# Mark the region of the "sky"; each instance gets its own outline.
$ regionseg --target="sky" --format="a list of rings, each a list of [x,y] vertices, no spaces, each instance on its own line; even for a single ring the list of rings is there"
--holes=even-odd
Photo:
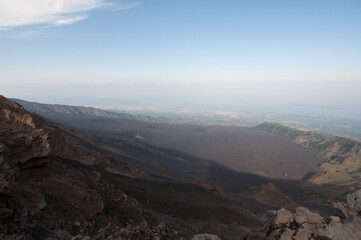
[[[240,110],[338,117],[361,119],[361,1],[357,0],[200,0],[138,0],[0,0],[0,94],[8,97],[47,103],[108,107],[127,106],[155,106],[171,109],[216,110]]]

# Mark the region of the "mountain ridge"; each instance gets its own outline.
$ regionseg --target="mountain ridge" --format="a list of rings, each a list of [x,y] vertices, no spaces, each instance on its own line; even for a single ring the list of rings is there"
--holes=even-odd
[[[106,110],[101,109],[93,107],[78,106],[74,106],[58,104],[47,104],[43,103],[31,102],[19,99],[12,99],[11,97],[10,101],[11,100],[20,104],[29,112],[35,112],[39,114],[50,115],[58,114],[71,115],[76,115],[89,117],[110,118],[110,119],[114,118],[138,120],[148,122],[159,122],[165,119],[161,119],[143,115],[135,115],[126,113],[122,113]]]

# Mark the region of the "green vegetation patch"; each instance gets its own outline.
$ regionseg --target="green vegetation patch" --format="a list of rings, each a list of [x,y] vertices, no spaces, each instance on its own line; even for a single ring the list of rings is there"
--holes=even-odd
[[[303,131],[298,130],[283,126],[279,124],[265,122],[255,127],[258,130],[266,131],[267,132],[282,136],[286,136],[292,139],[297,138],[295,137],[301,136]]]
[[[357,143],[357,142],[351,139],[340,137],[333,137],[320,142],[316,142],[310,143],[310,147],[314,150],[319,153],[324,151],[328,148],[336,145],[337,143],[340,147],[340,150],[339,148],[340,153],[346,153],[350,151]],[[333,158],[337,158],[334,156],[327,160],[332,160]]]
[[[310,137],[314,138],[317,141],[322,141],[326,139],[321,135],[313,132],[307,131],[303,131],[295,129],[278,124],[274,123],[265,122],[255,127],[255,129],[264,131],[278,135],[283,136],[285,136],[293,140],[294,139],[301,136]]]
[[[356,141],[348,138],[336,136],[324,136],[320,134],[312,132],[306,131],[302,131],[283,126],[279,124],[265,122],[255,127],[258,130],[264,131],[278,135],[285,136],[298,143],[309,147],[319,155],[325,161],[337,168],[343,164],[346,158],[350,156],[350,152],[353,147],[359,143]],[[337,170],[335,175],[330,175],[330,178],[328,178],[327,182],[336,181],[342,181],[355,179],[360,177],[358,172],[361,172],[361,169],[352,172],[347,169],[343,169]],[[313,176],[306,181],[311,184],[315,178],[321,174],[320,173]],[[298,137],[302,137],[298,139]],[[322,198],[326,196],[322,196]]]
[[[337,137],[339,138],[337,142],[342,148],[344,152],[347,152],[351,150],[357,143],[357,142],[351,139],[341,137]]]

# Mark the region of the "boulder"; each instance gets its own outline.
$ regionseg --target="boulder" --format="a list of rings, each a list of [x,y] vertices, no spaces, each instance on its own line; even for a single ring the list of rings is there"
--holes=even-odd
[[[289,224],[293,222],[293,213],[283,208],[282,208],[276,212],[276,215],[273,220],[273,224],[274,226],[278,226],[284,224],[288,225]]]
[[[351,211],[353,215],[353,216],[357,216],[361,211],[361,189],[347,195],[347,206]]]
[[[269,210],[271,211],[267,211],[260,219],[260,221],[263,225],[262,229],[260,230],[263,232],[268,232],[271,227],[273,223],[273,219],[277,216],[277,212],[274,210]]]
[[[347,205],[348,204],[343,202],[337,201],[336,201],[332,203],[333,207],[337,210],[338,210],[337,216],[338,214],[340,217],[346,219],[344,218],[349,218],[351,216],[355,214],[352,212],[350,212],[350,210]]]
[[[297,224],[302,225],[305,230],[311,233],[316,231],[317,228],[321,228],[324,226],[325,222],[323,217],[317,213],[313,212],[312,212],[306,208],[302,207],[298,207],[297,209],[296,207],[296,212],[294,218],[294,220]]]
[[[337,201],[333,202],[333,207],[338,210],[339,216],[344,219],[352,217],[356,217],[360,214],[361,210],[361,189],[347,195],[346,199],[346,203],[344,202]]]
[[[287,228],[285,230],[281,235],[279,239],[282,240],[288,240],[292,239],[293,236],[295,232],[295,230],[291,230]]]
[[[301,228],[299,228],[296,233],[293,237],[294,240],[308,240],[311,236],[305,229]]]
[[[317,229],[316,234],[321,237],[328,239],[337,240],[342,240],[347,239],[352,240],[361,239],[361,224],[359,219],[350,223],[344,223],[346,224],[341,223],[340,218],[335,216],[330,217],[331,221],[330,222],[325,228],[321,229]]]
[[[361,210],[361,204],[360,200],[361,194],[361,190],[357,191],[347,195],[347,203],[335,202],[334,205],[342,214],[345,219],[343,221],[340,217],[334,216],[330,216],[328,222],[319,214],[303,207],[297,207],[294,215],[289,211],[285,209],[281,209],[277,211],[268,211],[260,220],[264,225],[262,229],[249,234],[244,239],[250,240],[269,239],[275,239],[310,240],[317,239],[338,240],[342,240],[346,239],[351,240],[357,240],[361,239],[361,218],[358,214]]]

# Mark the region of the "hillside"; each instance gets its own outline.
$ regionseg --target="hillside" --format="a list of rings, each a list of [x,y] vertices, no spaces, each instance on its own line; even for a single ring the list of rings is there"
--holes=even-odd
[[[283,191],[298,193],[299,182],[290,180],[269,179],[249,173],[237,172],[211,161],[168,149],[157,148],[141,141],[136,141],[121,134],[117,138],[109,133],[91,136],[82,131],[59,124],[55,124],[37,115],[25,111],[23,107],[0,96],[0,178],[0,204],[1,220],[0,239],[52,239],[56,240],[71,239],[73,235],[78,239],[116,239],[133,240],[203,239],[207,237],[215,239],[264,239],[268,236],[298,236],[301,232],[316,239],[339,239],[345,236],[349,239],[358,239],[359,217],[359,192],[347,196],[347,203],[336,202],[332,203],[343,215],[341,222],[333,215],[331,223],[325,218],[302,207],[287,195]],[[267,212],[259,221],[255,211],[265,212],[270,207],[287,207],[297,212],[294,214],[284,209]],[[287,129],[280,132],[294,136],[294,140],[304,135],[297,130]],[[281,126],[271,127],[276,134]],[[293,220],[302,215],[305,221]],[[234,194],[247,191],[246,195]],[[245,197],[244,201],[235,196]],[[317,135],[307,134],[317,139]]]
[[[191,163],[198,162],[198,166],[204,166],[204,160],[210,160],[233,170],[257,175],[267,178],[301,180],[307,173],[317,171],[318,165],[321,161],[313,152],[297,145],[286,139],[268,133],[260,132],[248,127],[189,124],[174,124],[144,121],[133,119],[93,116],[75,113],[71,114],[58,113],[55,108],[48,108],[46,104],[47,112],[43,112],[33,107],[28,106],[28,110],[33,111],[53,121],[68,127],[82,130],[96,139],[103,149],[106,148],[109,154],[119,153],[119,146],[129,146],[128,141],[134,142],[143,149],[153,149],[155,164],[159,164],[171,171],[171,175],[177,174],[170,169],[180,169],[180,165],[189,166],[188,169],[200,169]],[[32,102],[31,106],[38,106]],[[302,160],[304,164],[298,164]],[[206,174],[205,168],[201,167]]]
[[[320,172],[319,172],[306,181],[312,184],[321,184],[354,180],[358,181],[361,177],[361,144],[354,140],[342,137],[326,137],[317,133],[306,131],[302,131],[277,124],[266,122],[255,127],[256,129],[268,132],[274,134],[287,137],[293,141],[293,142],[312,149],[314,151],[325,161],[320,166]]]
[[[245,197],[247,193],[252,188],[273,182],[284,193],[299,203],[304,200],[314,203],[310,206],[326,213],[330,210],[323,206],[330,199],[337,199],[353,189],[357,182],[347,182],[348,186],[340,186],[336,194],[326,192],[335,190],[334,187],[330,191],[326,185],[315,189],[305,189],[301,187],[301,180],[308,178],[312,173],[320,172],[319,165],[325,161],[318,156],[314,150],[295,143],[286,137],[246,127],[210,125],[176,124],[153,123],[131,119],[90,116],[79,114],[55,114],[50,108],[47,114],[39,113],[58,123],[51,126],[64,133],[66,140],[73,145],[73,151],[83,156],[78,159],[85,164],[93,163],[98,153],[107,156],[109,161],[107,169],[114,173],[121,173],[126,175],[143,174],[139,170],[146,172],[148,179],[160,178],[167,181],[181,181],[194,184],[195,179],[202,179],[223,188],[226,193],[239,197]],[[246,198],[247,205],[259,212],[272,208],[271,204],[260,198]],[[318,134],[305,132],[315,143],[324,137]],[[261,207],[253,199],[269,204]],[[115,166],[119,162],[125,163],[129,166]],[[294,136],[299,136],[302,131],[295,130]],[[90,150],[92,154],[82,154]],[[124,172],[129,167],[130,171]]]
[[[54,124],[38,115],[26,112],[23,107],[0,96],[0,217],[0,239],[70,239],[74,236],[81,234],[91,239],[112,239],[116,237],[124,239],[190,239],[194,234],[207,232],[216,234],[225,239],[233,239],[240,235],[244,234],[244,230],[259,225],[258,220],[243,205],[241,201],[215,194],[193,184],[169,181],[146,172],[109,155],[105,156],[96,146],[96,140],[82,132]]]
[[[52,118],[63,115],[68,116],[70,115],[75,116],[80,116],[86,118],[99,118],[122,119],[128,119],[144,121],[149,122],[158,122],[161,120],[149,116],[141,115],[134,115],[125,113],[121,113],[99,109],[99,108],[79,106],[74,106],[54,104],[46,104],[26,101],[18,99],[10,99],[13,101],[18,103],[23,106],[26,110],[30,112],[34,112],[48,118]]]

